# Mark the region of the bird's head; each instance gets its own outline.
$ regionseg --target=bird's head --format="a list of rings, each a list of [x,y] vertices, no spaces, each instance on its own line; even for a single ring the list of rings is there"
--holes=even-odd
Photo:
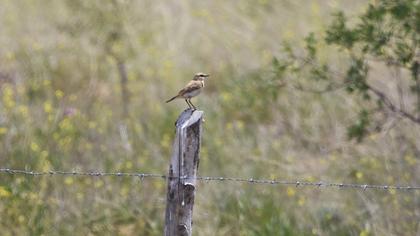
[[[203,81],[210,76],[208,75],[210,74],[207,74],[199,72],[200,73],[195,74],[194,78],[192,79],[195,80],[199,81]]]

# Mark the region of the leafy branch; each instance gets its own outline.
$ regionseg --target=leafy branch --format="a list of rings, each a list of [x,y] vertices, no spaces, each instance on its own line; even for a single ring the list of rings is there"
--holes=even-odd
[[[362,99],[362,107],[357,120],[348,130],[349,137],[361,141],[366,134],[367,126],[372,125],[382,125],[372,121],[369,110],[382,111],[387,117],[391,113],[407,120],[416,125],[420,125],[420,83],[419,79],[420,67],[420,54],[418,46],[420,41],[420,2],[413,0],[390,1],[382,0],[374,4],[370,4],[366,11],[355,19],[351,19],[351,28],[349,21],[342,12],[336,12],[334,22],[326,29],[323,44],[338,49],[337,54],[348,58],[348,66],[343,70],[334,70],[328,62],[320,62],[318,54],[321,44],[313,32],[305,38],[304,56],[297,56],[293,49],[287,44],[285,48],[286,59],[273,63],[273,67],[283,75],[287,72],[296,75],[300,78],[306,78],[306,87],[296,82],[291,83],[293,88],[300,91],[320,94],[335,91],[343,88],[349,93]],[[394,78],[398,88],[399,105],[393,101],[388,91],[375,87],[370,79],[370,66],[374,66],[381,62],[390,70],[395,70],[394,76],[390,71],[390,78]],[[413,102],[406,106],[404,98],[410,98]],[[410,90],[405,91],[401,87],[406,84],[410,85]],[[372,107],[372,97],[376,102],[376,106]],[[324,84],[321,89],[315,89],[322,84]]]

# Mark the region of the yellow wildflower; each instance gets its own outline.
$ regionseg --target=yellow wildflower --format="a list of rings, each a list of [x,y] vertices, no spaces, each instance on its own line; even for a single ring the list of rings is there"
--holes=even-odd
[[[10,190],[9,192],[5,187],[1,186],[0,187],[0,197],[2,197],[6,198],[11,196]]]
[[[286,191],[288,196],[290,197],[294,196],[296,192],[294,188],[290,187],[288,187]]]
[[[51,113],[53,108],[51,102],[47,101],[45,101],[43,107],[44,107],[44,111],[47,113]]]
[[[59,90],[56,90],[55,92],[55,96],[59,99],[63,97],[64,95],[63,91]]]
[[[8,130],[6,127],[0,127],[0,135],[6,134]]]

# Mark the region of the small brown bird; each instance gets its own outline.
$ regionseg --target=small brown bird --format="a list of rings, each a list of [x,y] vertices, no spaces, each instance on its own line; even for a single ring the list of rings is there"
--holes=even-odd
[[[181,98],[185,99],[186,103],[188,104],[189,108],[194,108],[192,109],[196,110],[196,107],[192,104],[191,99],[191,98],[196,96],[200,94],[201,91],[204,86],[204,80],[210,76],[207,74],[201,73],[197,73],[193,78],[183,89],[179,91],[177,95],[166,101],[166,103],[170,102],[175,99],[177,98]]]

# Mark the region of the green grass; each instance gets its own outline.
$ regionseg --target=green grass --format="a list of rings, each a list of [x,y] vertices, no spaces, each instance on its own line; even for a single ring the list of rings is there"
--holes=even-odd
[[[211,76],[202,95],[192,101],[206,113],[199,173],[203,176],[227,176],[297,180],[384,184],[419,184],[419,128],[403,120],[387,132],[371,135],[359,144],[348,141],[345,128],[357,118],[358,102],[343,91],[321,94],[305,93],[288,86],[280,86],[272,67],[273,56],[282,56],[280,48],[284,40],[292,41],[296,47],[303,45],[303,36],[310,31],[319,31],[329,23],[331,13],[340,8],[353,16],[366,7],[364,0],[348,3],[341,1],[187,1],[175,2],[137,1],[1,1],[0,6],[0,153],[0,167],[46,171],[50,169],[67,170],[166,173],[174,135],[174,121],[187,104],[182,101],[166,104],[165,100],[172,96],[198,71],[209,72]],[[414,235],[418,230],[419,192],[402,193],[391,191],[319,190],[277,186],[262,186],[232,183],[203,183],[199,182],[194,213],[194,235]],[[143,180],[124,178],[42,177],[13,176],[1,174],[0,179],[0,232],[4,235],[162,235],[166,186],[163,180]],[[118,59],[126,63],[130,101],[123,105],[117,66]],[[123,106],[128,106],[128,116],[123,116]],[[329,50],[321,55],[332,55]]]

